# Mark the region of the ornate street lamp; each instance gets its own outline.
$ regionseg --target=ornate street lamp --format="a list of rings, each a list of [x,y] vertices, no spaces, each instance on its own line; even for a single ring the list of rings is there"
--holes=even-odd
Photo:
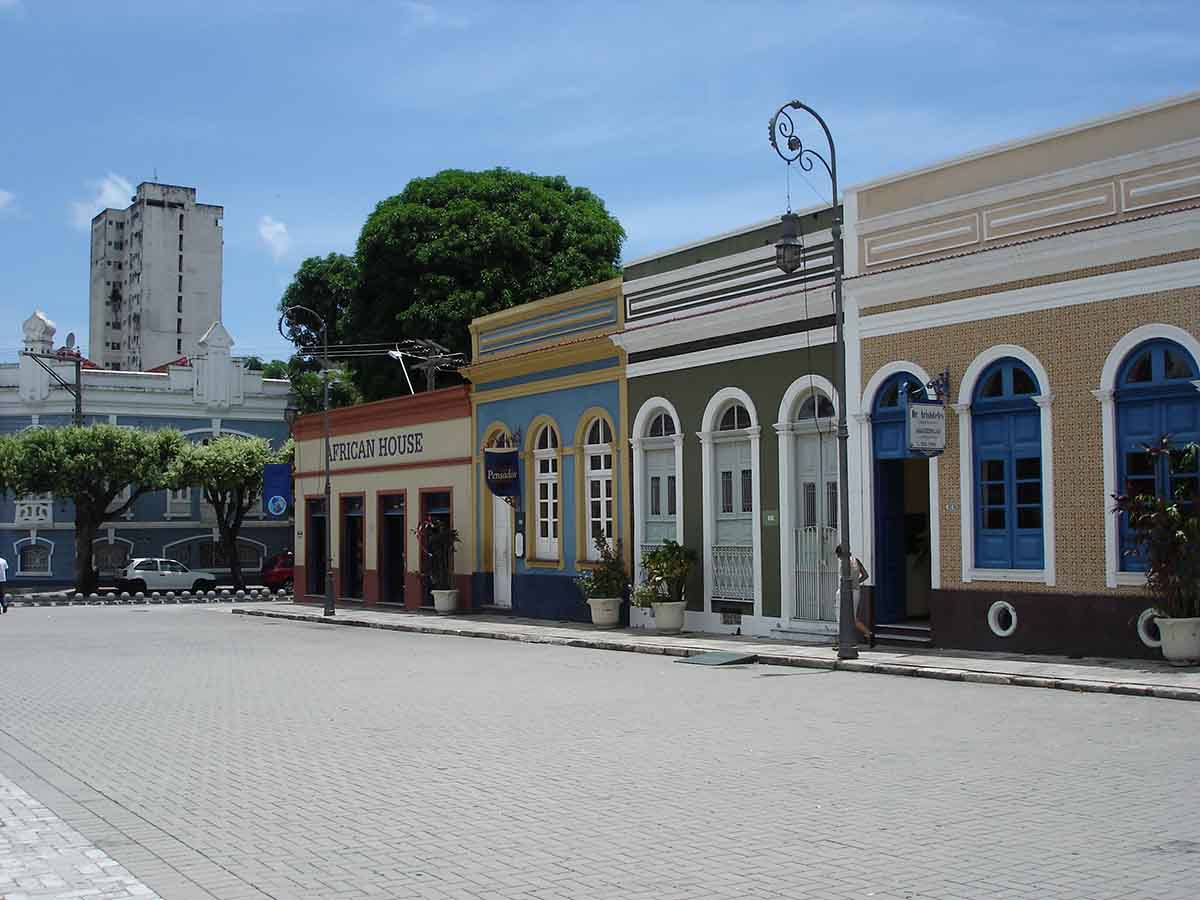
[[[305,306],[295,305],[283,310],[278,325],[279,333],[289,341],[292,337],[283,329],[295,311],[302,311],[319,323],[322,343],[322,403],[324,450],[324,462],[325,538],[325,597],[324,616],[335,616],[335,600],[332,563],[332,531],[334,524],[331,483],[331,436],[329,415],[330,399],[328,336],[327,322],[317,312]]]
[[[817,160],[822,163],[830,178],[832,199],[833,298],[835,317],[835,388],[838,394],[837,419],[840,548],[840,588],[838,656],[842,659],[857,659],[850,549],[850,515],[848,475],[848,447],[846,355],[842,285],[843,255],[840,206],[838,189],[835,144],[825,120],[814,110],[797,99],[779,108],[769,123],[769,143],[789,166],[796,164],[805,172],[812,171]],[[776,246],[776,266],[791,275],[804,264],[804,248],[799,227],[799,217],[792,213],[790,207],[782,217],[782,235]],[[820,152],[805,146],[797,134],[790,110],[806,112],[818,122],[825,134],[829,150],[828,161]]]

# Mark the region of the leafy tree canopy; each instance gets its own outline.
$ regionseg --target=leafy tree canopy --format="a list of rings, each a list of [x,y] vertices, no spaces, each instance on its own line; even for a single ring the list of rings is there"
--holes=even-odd
[[[7,439],[0,453],[0,473],[9,479],[8,487],[18,494],[51,493],[56,497],[71,498],[75,504],[76,584],[80,592],[94,592],[96,584],[92,561],[93,542],[102,523],[123,513],[143,494],[167,486],[167,473],[187,442],[176,430],[142,431],[104,424],[92,426],[30,429]],[[128,498],[118,503],[118,496],[128,487],[130,491]]]
[[[263,469],[268,463],[291,462],[293,450],[291,440],[276,452],[266,439],[224,435],[205,443],[187,444],[176,457],[167,475],[167,482],[176,487],[199,486],[205,500],[214,510],[221,544],[231,569],[231,575],[235,588],[244,589],[246,585],[237,552],[237,542],[246,514],[260,501],[263,485]]]
[[[263,378],[278,379],[289,379],[289,366],[288,362],[281,360],[273,360],[263,363],[261,369]]]
[[[470,354],[468,323],[476,317],[617,276],[624,231],[597,196],[559,176],[541,176],[499,168],[477,172],[449,169],[428,178],[413,179],[401,193],[379,203],[362,228],[354,260],[336,254],[304,261],[280,306],[299,303],[334,317],[339,325],[330,332],[330,343],[373,343],[412,338],[432,338],[455,352]],[[400,367],[388,358],[354,359],[349,365],[356,385],[367,400],[408,392]],[[305,344],[315,344],[318,336],[298,325],[296,336]],[[420,390],[424,379],[415,379]]]
[[[329,325],[329,344],[344,343],[344,322],[359,291],[359,273],[355,258],[332,252],[324,257],[311,257],[303,261],[281,298],[279,308],[281,313],[291,306],[300,305],[314,311]],[[298,311],[285,325],[285,334],[298,346],[312,347],[319,346],[322,340],[319,324],[312,316]]]

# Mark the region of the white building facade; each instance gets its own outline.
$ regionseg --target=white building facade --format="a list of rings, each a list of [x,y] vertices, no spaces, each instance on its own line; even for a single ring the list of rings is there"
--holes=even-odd
[[[143,182],[126,210],[105,209],[92,220],[91,236],[89,357],[104,369],[139,371],[151,369],[195,354],[199,338],[212,323],[221,320],[223,207],[197,203],[195,188]]]
[[[96,367],[88,360],[82,370],[84,423],[148,429],[175,428],[195,442],[229,434],[266,438],[277,447],[289,437],[284,415],[289,387],[287,381],[262,378],[260,372],[246,370],[231,356],[232,338],[220,323],[211,323],[199,338],[191,365],[169,365],[156,372],[115,371]],[[153,492],[140,497],[130,509],[104,524],[93,550],[103,583],[110,583],[116,572],[131,557],[167,557],[222,577],[230,568],[222,556],[214,514],[197,489]],[[71,499],[44,495],[19,497],[0,495],[0,554],[9,561],[10,587],[64,586],[74,581],[74,509]],[[18,364],[0,364],[0,432],[13,433],[32,428],[60,427],[72,423],[75,398],[32,358],[22,356]],[[254,508],[242,528],[238,550],[243,570],[251,579],[269,557],[291,548],[293,524],[288,520],[269,520]],[[23,324],[22,348],[39,353],[55,352],[55,325],[38,311]],[[74,362],[49,363],[66,383],[74,382]]]

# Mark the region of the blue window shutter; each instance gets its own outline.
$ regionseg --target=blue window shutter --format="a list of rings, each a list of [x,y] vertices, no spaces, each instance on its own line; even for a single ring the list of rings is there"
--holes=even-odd
[[[1037,383],[1032,371],[1016,360],[1006,359],[996,362],[980,376],[972,406],[975,566],[982,569],[1039,569],[1044,567],[1044,519],[1041,432],[1041,412],[1029,393],[1014,392],[1014,372],[1019,372],[1022,384]],[[998,394],[993,387],[1001,383],[1004,389]]]
[[[1145,452],[1146,446],[1156,446],[1165,436],[1174,447],[1200,440],[1200,398],[1191,382],[1199,372],[1196,361],[1182,346],[1166,340],[1154,340],[1134,348],[1126,358],[1119,371],[1116,398],[1117,491],[1122,492],[1153,493],[1160,497],[1171,496],[1172,486],[1169,457],[1164,455],[1153,461]],[[1146,571],[1145,557],[1136,553],[1126,517],[1122,516],[1119,524],[1120,554],[1119,568],[1123,571]],[[1147,355],[1151,364],[1147,374],[1145,363]],[[1176,366],[1167,365],[1172,358]]]

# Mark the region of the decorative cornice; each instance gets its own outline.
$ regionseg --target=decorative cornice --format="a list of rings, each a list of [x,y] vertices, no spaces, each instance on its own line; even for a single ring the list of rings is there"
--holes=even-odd
[[[369,429],[399,428],[420,423],[442,421],[459,418],[470,419],[471,411],[468,387],[464,385],[367,403],[330,411],[330,432],[334,435],[350,434]],[[319,438],[323,435],[323,415],[318,412],[298,417],[294,427],[294,434],[297,441]]]

